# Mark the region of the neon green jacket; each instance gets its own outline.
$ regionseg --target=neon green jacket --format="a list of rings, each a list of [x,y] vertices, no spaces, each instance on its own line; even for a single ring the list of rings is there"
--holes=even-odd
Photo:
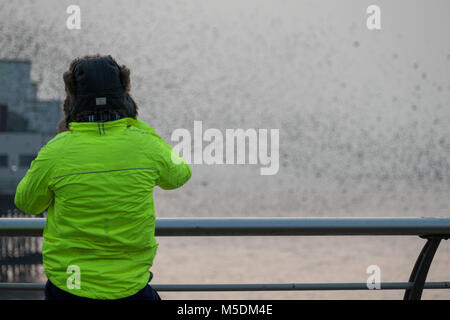
[[[98,299],[115,299],[133,295],[147,284],[158,245],[155,239],[155,217],[153,201],[153,187],[158,186],[164,189],[172,189],[182,186],[191,176],[190,166],[175,152],[176,161],[172,161],[172,148],[156,134],[154,130],[140,120],[126,118],[102,123],[92,122],[70,122],[70,131],[60,133],[44,146],[16,190],[15,203],[18,208],[29,214],[39,214],[48,208],[42,251],[44,268],[48,279],[59,288],[79,296]],[[79,268],[79,289],[72,284],[73,268]]]

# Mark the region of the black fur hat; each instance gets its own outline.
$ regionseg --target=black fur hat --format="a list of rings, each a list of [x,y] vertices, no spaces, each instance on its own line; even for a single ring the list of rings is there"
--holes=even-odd
[[[75,120],[77,115],[89,112],[95,113],[109,111],[117,111],[127,117],[131,117],[135,118],[137,114],[137,107],[134,101],[129,94],[130,84],[130,70],[124,66],[119,66],[115,60],[110,56],[104,56],[96,55],[94,56],[87,56],[81,59],[77,58],[72,63],[69,71],[64,74],[64,78],[67,96],[63,108],[66,115],[66,124]]]

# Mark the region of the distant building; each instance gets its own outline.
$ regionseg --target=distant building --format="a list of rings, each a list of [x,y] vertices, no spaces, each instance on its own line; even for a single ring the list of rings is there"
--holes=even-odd
[[[25,174],[41,147],[56,134],[56,125],[62,117],[61,102],[56,100],[43,101],[37,99],[37,84],[30,81],[31,61],[0,60],[0,209],[2,205],[2,196],[14,194],[17,184]]]

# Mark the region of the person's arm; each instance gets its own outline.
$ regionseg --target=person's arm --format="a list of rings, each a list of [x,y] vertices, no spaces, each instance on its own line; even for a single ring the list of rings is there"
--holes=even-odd
[[[186,183],[191,178],[191,170],[189,165],[176,151],[157,134],[153,128],[152,128],[142,120],[136,119],[136,127],[147,132],[151,135],[153,140],[152,145],[157,148],[152,148],[156,154],[157,161],[159,165],[159,178],[156,184],[163,189],[168,190],[180,187]]]
[[[52,160],[49,156],[45,146],[43,147],[36,158],[31,164],[30,168],[17,187],[14,201],[17,208],[28,214],[36,215],[41,213],[47,209],[53,200],[54,196],[53,192],[49,188],[50,173],[52,166]]]
[[[158,142],[159,147],[160,167],[159,173],[160,173],[159,179],[156,184],[163,189],[166,190],[174,189],[180,187],[186,183],[191,177],[191,171],[190,167],[182,157],[177,153],[173,149],[173,148],[162,139],[160,138]]]

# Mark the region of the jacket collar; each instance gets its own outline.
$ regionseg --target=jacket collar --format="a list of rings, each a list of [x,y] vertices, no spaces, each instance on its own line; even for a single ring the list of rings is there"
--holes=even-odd
[[[128,118],[123,118],[118,120],[102,122],[70,122],[69,125],[70,131],[75,131],[79,132],[83,131],[104,132],[105,130],[117,127],[130,126],[136,125],[137,120],[132,118],[126,117]]]

